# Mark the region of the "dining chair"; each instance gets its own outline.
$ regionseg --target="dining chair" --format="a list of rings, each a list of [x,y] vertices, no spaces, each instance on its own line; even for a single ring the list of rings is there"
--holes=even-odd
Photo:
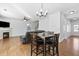
[[[35,55],[37,56],[41,54],[45,55],[44,54],[44,43],[43,39],[39,37],[36,33],[33,33],[31,41],[31,57],[33,54],[37,54]]]
[[[55,35],[55,42],[54,47],[56,50],[55,55],[59,56],[59,48],[58,50],[59,46],[59,35],[61,34],[58,33],[56,34]]]
[[[54,55],[54,36],[48,36],[50,37],[46,37],[45,40],[45,55],[50,55]],[[52,49],[51,50],[51,48],[52,48]],[[52,54],[51,53],[52,51]]]
[[[45,38],[46,40],[46,54],[53,55],[53,56],[56,55],[58,56],[59,55],[58,44],[59,38],[59,34],[54,34],[54,36],[47,37]]]

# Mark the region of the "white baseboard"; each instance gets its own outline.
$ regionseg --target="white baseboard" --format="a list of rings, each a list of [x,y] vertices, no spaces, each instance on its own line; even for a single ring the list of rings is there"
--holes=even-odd
[[[65,41],[64,37],[63,39],[59,39],[59,43],[63,41],[64,39]]]

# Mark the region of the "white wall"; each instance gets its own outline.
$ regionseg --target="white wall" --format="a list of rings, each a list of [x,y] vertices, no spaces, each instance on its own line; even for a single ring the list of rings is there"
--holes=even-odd
[[[24,35],[26,33],[27,29],[27,22],[25,22],[21,20],[12,19],[6,18],[1,18],[0,21],[10,22],[11,34],[13,36],[17,36]]]
[[[19,20],[14,21],[16,20],[11,20],[10,24],[11,23],[12,32],[12,36],[16,36],[23,35],[26,33],[27,29],[27,23],[23,21],[17,21]]]
[[[31,28],[31,30],[35,30],[35,27],[37,23],[34,22],[36,21],[29,21],[29,22],[17,19],[13,19],[9,18],[11,19],[7,18],[0,18],[0,21],[10,22],[11,34],[11,36],[16,36],[25,35],[25,34],[27,31],[27,23],[30,24]]]
[[[70,36],[71,30],[71,24],[69,20],[64,17],[63,13],[61,13],[61,17],[59,18],[61,18],[60,23],[61,28],[60,26],[61,37],[61,40],[66,39]]]
[[[48,31],[49,29],[49,17],[44,17],[46,18],[40,18],[39,21],[39,28],[37,29],[42,30]]]
[[[52,31],[60,33],[60,13],[58,12],[50,15],[49,15],[46,17],[42,19],[40,19],[39,24],[39,29],[47,31]]]
[[[54,31],[56,33],[60,33],[60,12],[56,12],[58,13],[55,13],[49,16],[49,31]]]

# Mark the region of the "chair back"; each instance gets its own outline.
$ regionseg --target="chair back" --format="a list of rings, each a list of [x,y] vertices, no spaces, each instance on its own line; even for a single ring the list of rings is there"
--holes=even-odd
[[[31,44],[32,42],[32,41],[36,40],[37,34],[35,33],[31,33]]]
[[[54,41],[54,36],[50,36],[45,38],[46,44],[50,44],[54,42],[55,40]]]
[[[55,41],[57,45],[59,41],[59,35],[61,34],[58,33],[56,34],[55,35]]]

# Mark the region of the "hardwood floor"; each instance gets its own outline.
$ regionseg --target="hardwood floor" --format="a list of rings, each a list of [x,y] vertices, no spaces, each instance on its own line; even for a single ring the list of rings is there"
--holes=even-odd
[[[0,56],[30,56],[30,44],[26,44],[26,45],[21,44],[20,39],[19,37],[14,37],[16,38],[12,38],[1,40],[0,41]],[[59,44],[59,55],[62,56],[79,56],[79,37],[70,37],[69,39],[65,39],[64,41]]]
[[[59,44],[59,51],[61,56],[79,56],[79,37],[71,36],[73,37],[68,38],[70,39],[65,39],[64,41]]]
[[[29,56],[30,56],[30,45],[29,44],[25,45],[21,44],[19,37],[15,37],[17,38],[12,38],[8,39],[0,40],[0,55],[4,56],[2,55],[11,56],[26,56],[24,55]]]

